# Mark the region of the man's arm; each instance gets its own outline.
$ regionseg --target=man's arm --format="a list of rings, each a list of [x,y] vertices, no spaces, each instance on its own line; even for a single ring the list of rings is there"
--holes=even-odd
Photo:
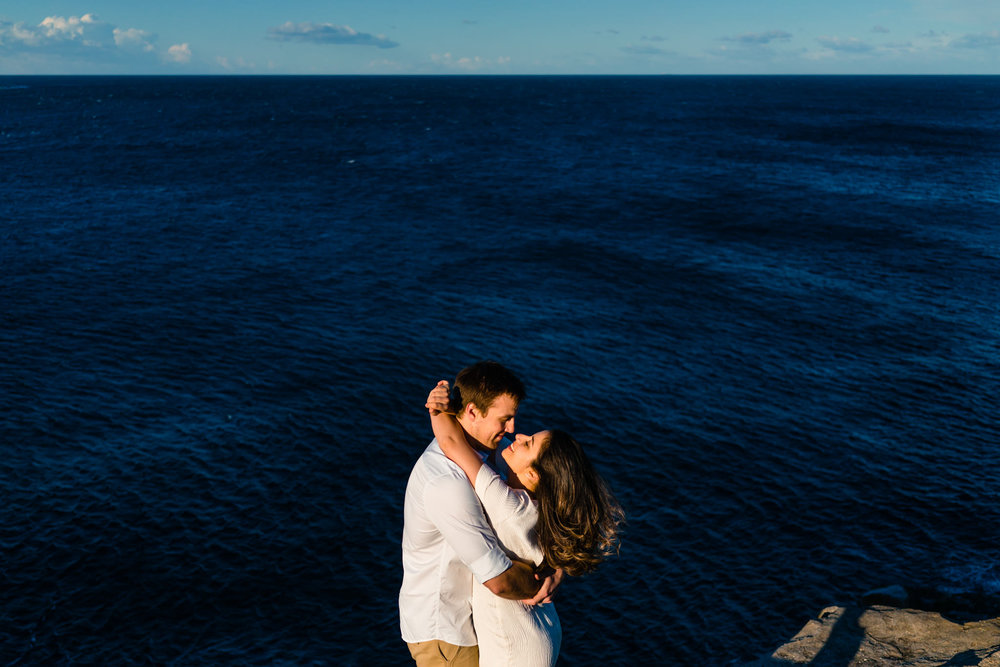
[[[481,582],[499,595],[513,599],[532,598],[537,591],[540,583],[534,579],[532,567],[512,561],[503,551],[485,516],[473,489],[464,475],[440,477],[424,490],[424,502],[428,516],[452,548],[473,574],[476,581]]]
[[[534,598],[540,589],[542,582],[536,579],[533,568],[525,562],[513,561],[512,567],[495,577],[484,582],[485,586],[494,594],[505,599],[518,600],[526,600]]]

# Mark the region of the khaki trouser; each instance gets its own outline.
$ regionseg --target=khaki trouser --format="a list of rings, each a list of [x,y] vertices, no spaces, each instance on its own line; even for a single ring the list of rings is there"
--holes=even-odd
[[[439,640],[431,640],[429,641],[407,644],[411,654],[418,667],[478,667],[479,657],[478,646],[458,646]]]

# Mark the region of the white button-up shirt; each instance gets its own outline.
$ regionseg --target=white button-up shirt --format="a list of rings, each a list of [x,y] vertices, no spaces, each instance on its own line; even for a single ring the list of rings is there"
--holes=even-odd
[[[437,639],[459,646],[476,646],[477,640],[472,621],[471,603],[473,579],[482,583],[499,575],[511,567],[512,563],[500,546],[468,479],[459,466],[445,457],[435,438],[418,459],[410,475],[405,494],[402,545],[403,580],[399,596],[400,624],[403,641],[412,643]]]

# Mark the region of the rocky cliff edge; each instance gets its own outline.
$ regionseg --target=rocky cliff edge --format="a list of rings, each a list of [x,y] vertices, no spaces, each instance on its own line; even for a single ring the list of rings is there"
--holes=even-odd
[[[807,622],[797,635],[766,657],[752,663],[746,667],[786,667],[794,665],[809,665],[813,667],[869,667],[883,665],[897,667],[952,667],[967,666],[1000,667],[1000,621],[994,601],[983,598],[961,599],[894,586],[868,593],[858,605],[832,606],[823,610],[818,617]]]

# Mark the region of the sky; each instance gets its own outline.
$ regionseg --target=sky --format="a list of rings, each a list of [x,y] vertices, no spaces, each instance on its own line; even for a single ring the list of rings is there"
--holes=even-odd
[[[1000,0],[463,0],[71,0],[0,0],[0,74],[725,74],[1000,74]]]

